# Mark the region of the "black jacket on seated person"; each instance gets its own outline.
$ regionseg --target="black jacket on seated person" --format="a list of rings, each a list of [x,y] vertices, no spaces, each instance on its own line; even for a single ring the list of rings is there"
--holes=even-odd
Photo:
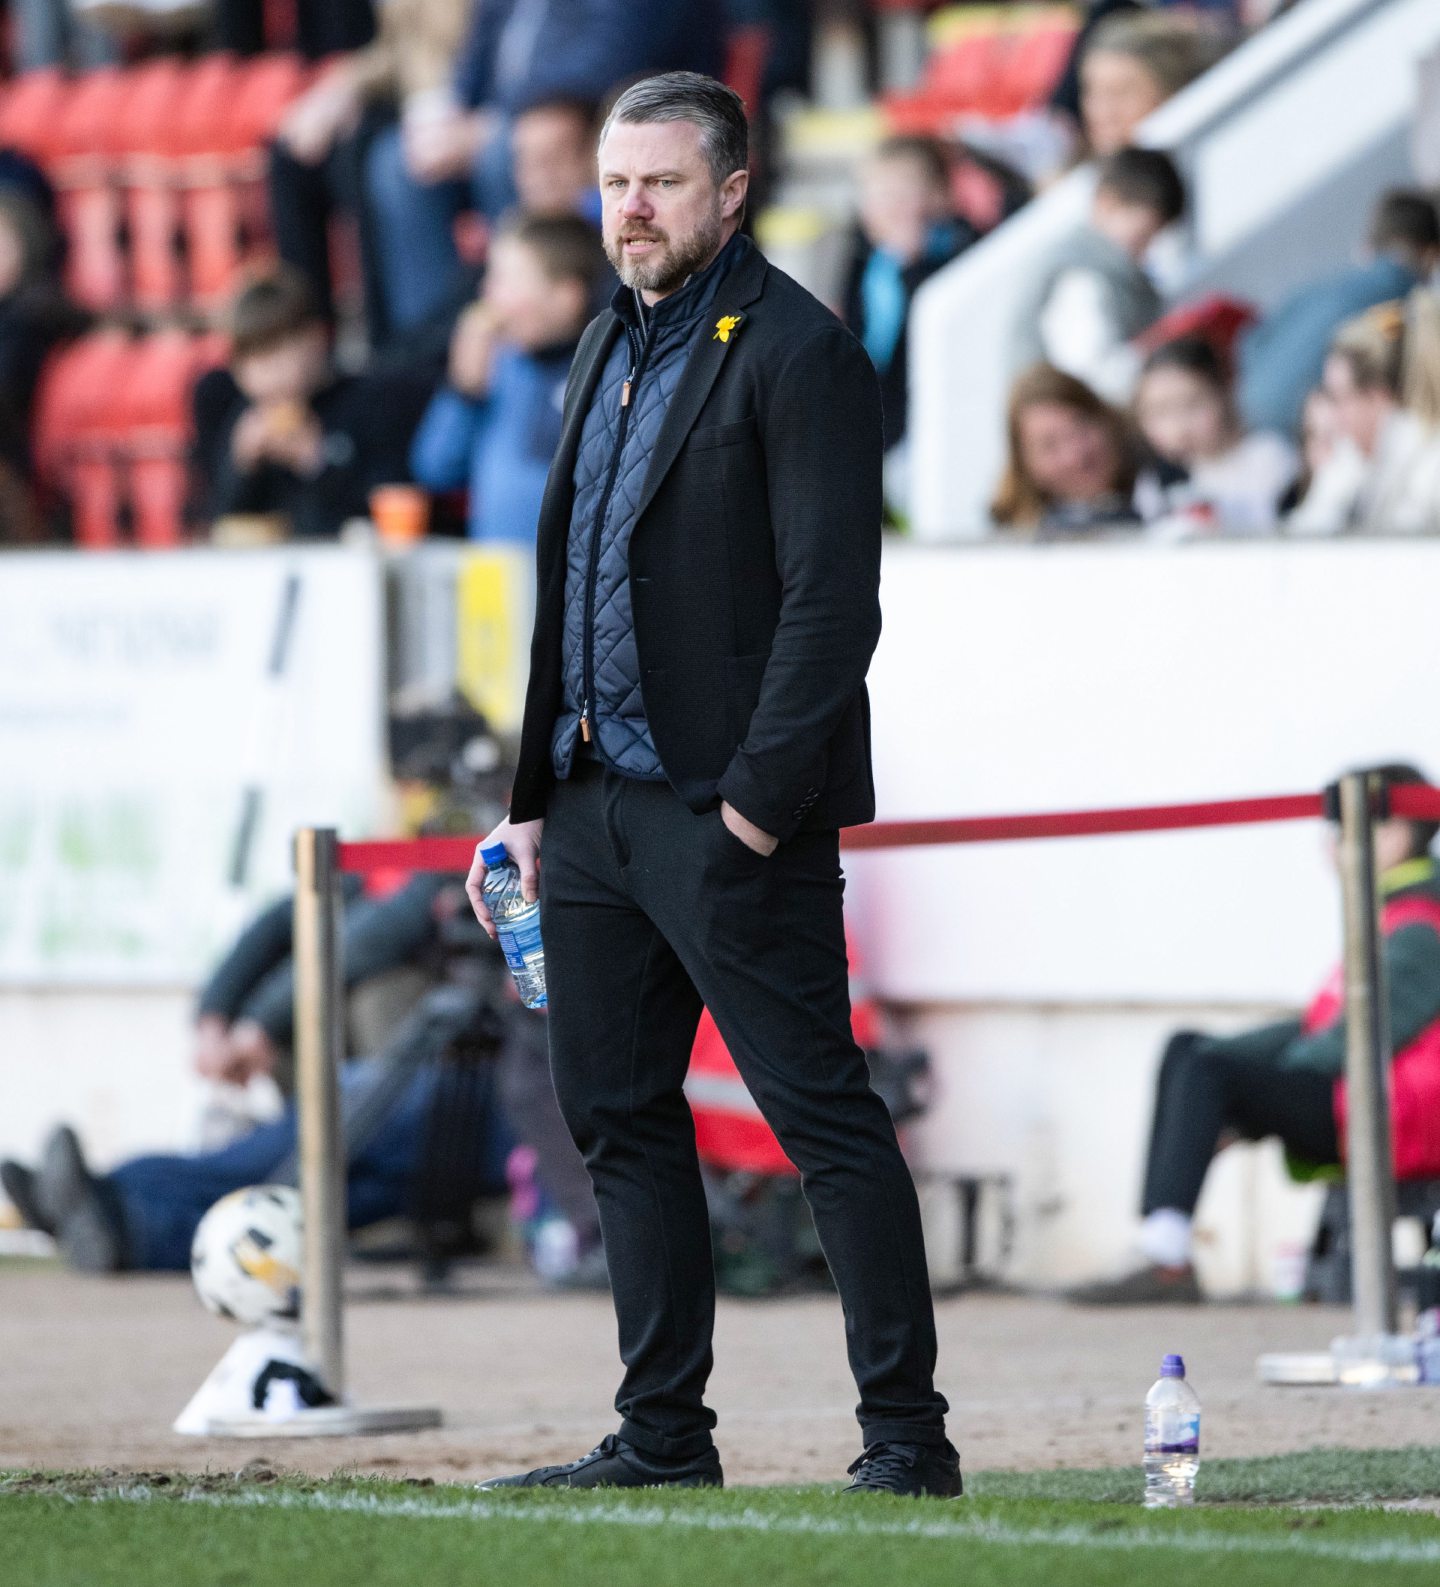
[[[836,466],[853,455],[879,454],[881,415],[876,375],[862,347],[831,313],[741,238],[741,253],[714,295],[706,324],[672,395],[648,460],[628,548],[629,584],[645,717],[667,780],[697,814],[724,801],[782,842],[799,831],[863,823],[875,815],[865,674],[879,632],[880,471]],[[562,435],[542,505],[537,544],[538,584],[530,679],[510,814],[516,822],[544,816],[553,779],[551,736],[562,702],[562,642],[568,537],[579,435],[622,321],[609,309],[589,325],[577,351],[566,394]]]
[[[196,385],[193,402],[196,438],[193,459],[198,477],[198,505],[206,523],[228,514],[283,514],[296,538],[334,536],[348,519],[369,516],[368,496],[377,485],[408,480],[408,447],[423,407],[424,396],[364,377],[338,376],[310,402],[324,433],[323,465],[314,477],[304,477],[269,461],[244,472],[234,462],[231,445],[234,429],[250,404],[227,370],[214,370],[203,376]]]

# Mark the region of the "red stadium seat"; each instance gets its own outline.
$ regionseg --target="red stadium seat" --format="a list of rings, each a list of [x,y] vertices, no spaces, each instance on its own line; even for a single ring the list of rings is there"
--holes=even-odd
[[[232,128],[230,149],[246,151],[262,149],[274,136],[288,106],[306,87],[315,73],[299,56],[291,54],[271,54],[241,64],[242,77],[237,86],[237,96],[226,117]]]
[[[219,52],[189,64],[168,56],[128,70],[103,68],[71,81],[54,72],[36,72],[0,89],[0,144],[20,148],[41,163],[58,189],[60,223],[69,244],[66,286],[79,303],[104,312],[132,310],[161,315],[189,306],[210,312],[227,302],[246,261],[269,248],[270,228],[265,187],[266,149],[286,108],[309,80],[312,70],[296,55],[273,55],[246,62]]]
[[[1061,74],[1075,35],[1075,25],[1054,10],[989,19],[977,17],[931,55],[919,88],[913,93],[887,96],[883,103],[890,123],[898,131],[944,135],[964,115],[979,115],[1000,121],[1043,104]]]
[[[178,107],[171,145],[177,160],[189,299],[200,310],[215,310],[229,297],[242,259],[241,210],[233,153],[234,127],[246,68],[230,56],[211,56],[193,68]]]
[[[236,171],[240,189],[242,222],[252,251],[257,242],[269,242],[271,228],[265,179],[266,152],[277,133],[286,110],[314,79],[315,70],[296,55],[274,55],[252,62],[236,108],[235,148],[241,159]]]
[[[1016,112],[1046,103],[1062,76],[1075,41],[1076,28],[1064,25],[1043,25],[1018,40],[1008,65],[1007,82],[1013,98],[1013,108]]]
[[[119,543],[123,496],[117,456],[105,425],[107,396],[122,386],[131,343],[122,331],[102,331],[81,339],[52,357],[46,364],[37,390],[34,451],[37,470],[46,491],[67,497],[71,504],[75,542],[83,548],[102,548]]]
[[[764,77],[772,45],[771,29],[765,24],[751,24],[731,29],[726,40],[723,80],[744,102],[752,118],[757,114],[762,103]]]
[[[58,113],[49,172],[57,188],[61,224],[68,241],[67,288],[77,301],[98,311],[122,307],[127,294],[127,273],[120,245],[121,198],[114,178],[129,83],[125,73],[106,67],[79,78],[64,97]]]
[[[0,86],[0,145],[17,149],[44,166],[52,163],[55,155],[55,136],[62,108],[70,89],[70,83],[58,69],[47,69],[28,72]]]
[[[267,148],[287,107],[306,85],[310,71],[297,56],[278,55],[245,62],[214,56],[195,70],[182,114],[185,138],[183,210],[191,299],[198,308],[212,311],[227,302],[246,263],[264,252],[271,237],[265,179]]]
[[[150,336],[136,346],[130,360],[124,414],[123,450],[128,460],[135,543],[146,548],[176,545],[183,539],[188,482],[188,456],[191,439],[191,392],[198,373],[223,359],[223,338],[195,338],[182,331],[164,331]]]
[[[924,90],[931,96],[948,101],[956,110],[978,106],[984,98],[988,88],[998,75],[997,67],[1005,45],[1004,36],[997,32],[985,32],[966,37],[932,57],[925,74]]]
[[[173,148],[177,116],[188,78],[184,66],[174,58],[162,58],[131,73],[124,132],[126,143],[121,175],[125,198],[130,250],[130,285],[133,304],[142,311],[161,312],[180,304],[185,293],[179,248],[180,208],[177,171]]]
[[[191,427],[191,391],[200,373],[225,361],[226,339],[171,329],[136,340],[119,330],[97,332],[70,346],[47,362],[38,391],[34,449],[37,467],[47,492],[69,498],[76,544],[88,548],[115,546],[125,540],[127,523],[136,544],[148,547],[172,546],[184,540]]]

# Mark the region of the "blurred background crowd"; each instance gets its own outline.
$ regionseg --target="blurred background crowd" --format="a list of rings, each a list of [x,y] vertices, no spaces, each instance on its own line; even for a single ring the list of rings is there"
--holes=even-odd
[[[617,91],[663,69],[712,72],[740,92],[753,119],[750,230],[762,251],[839,314],[874,362],[884,399],[888,528],[897,539],[1088,543],[1429,535],[1440,522],[1440,86],[1433,0],[1106,0],[978,4],[904,0],[8,0],[0,27],[0,538],[0,642],[12,695],[0,703],[0,1045],[17,1053],[1,1176],[10,1222],[53,1233],[80,1267],[183,1267],[195,1220],[224,1188],[293,1172],[293,982],[284,888],[294,827],[319,820],[348,832],[484,832],[503,808],[528,637],[534,532],[575,344],[617,285],[601,241],[596,136]],[[1380,546],[1277,555],[1292,582],[1227,574],[1267,553],[972,556],[887,552],[887,644],[876,661],[877,755],[890,811],[1076,805],[1315,781],[1348,761],[1409,754],[1417,673],[1368,640],[1350,672],[1336,660],[1340,597],[1385,587],[1387,638],[1421,650],[1429,624],[1395,615],[1412,590]],[[1045,859],[1044,887],[1087,911],[1086,942],[988,928],[1024,897],[1022,857],[961,887],[933,854],[903,873],[862,943],[895,1028],[856,983],[857,1031],[897,1117],[929,1129],[918,1160],[960,1173],[969,1241],[981,1192],[1015,1194],[1023,1271],[1091,1275],[1118,1249],[1129,1196],[1116,1104],[1158,1046],[1148,1005],[1264,1010],[1310,977],[1328,895],[1309,849],[1289,849],[1290,925],[1236,920],[1230,872],[1175,844],[1190,952],[1148,931],[1156,871],[1109,848]],[[477,1197],[510,1193],[537,1269],[560,1282],[603,1279],[588,1188],[549,1095],[542,1033],[469,925],[457,879],[392,875],[346,886],[352,1223],[415,1213],[437,1263]],[[727,1284],[750,1292],[815,1277],[821,1265],[793,1182],[708,1023],[691,1070]],[[1080,1007],[1051,1045],[1103,1048],[1108,1081],[1074,1090],[1027,1080],[1046,1044],[969,1007]],[[182,1025],[187,1067],[210,1086],[191,1154],[133,1155],[157,1133],[152,1079],[174,1074]],[[1026,1107],[974,1106],[985,1086],[927,1090],[904,1011],[924,1005],[936,1075],[1004,1075]],[[1402,82],[1377,93],[1367,54],[1403,11]],[[952,731],[937,735],[918,676],[956,677]],[[1364,87],[1324,144],[1333,61]],[[271,556],[151,556],[172,548],[279,546]],[[1255,1281],[1258,1243],[1234,1244],[1230,1289]],[[1265,1224],[1272,1244],[1290,1239],[1288,1202]],[[1179,567],[1220,569],[1187,598]],[[66,989],[35,1014],[31,987]],[[1107,997],[1103,1042],[1084,1022]],[[112,1082],[119,1051],[142,1081]]]
[[[1159,149],[1136,147],[1142,122],[1254,32],[1304,0],[934,6],[911,0],[283,0],[11,0],[4,19],[9,74],[0,86],[0,540],[94,546],[325,537],[369,520],[400,539],[426,532],[524,544],[532,535],[571,349],[615,282],[598,241],[595,132],[615,91],[647,72],[684,67],[719,74],[744,95],[757,127],[751,224],[761,245],[827,301],[863,341],[883,382],[891,521],[903,529],[909,515],[907,319],[920,286],[1078,167],[1096,182],[1086,222],[1029,260],[1024,301],[1008,332],[1006,460],[990,487],[988,531],[1031,538],[1426,532],[1440,526],[1440,330],[1430,280],[1440,256],[1440,220],[1428,191],[1374,192],[1367,253],[1262,310],[1232,293],[1176,300],[1169,287],[1190,201],[1183,172]],[[816,203],[817,148],[829,183]]]

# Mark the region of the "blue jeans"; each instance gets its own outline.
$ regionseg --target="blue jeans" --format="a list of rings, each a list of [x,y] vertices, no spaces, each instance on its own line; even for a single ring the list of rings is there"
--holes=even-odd
[[[104,1178],[124,1220],[128,1267],[144,1270],[188,1269],[192,1237],[202,1216],[220,1197],[249,1185],[266,1182],[293,1153],[296,1142],[296,1115],[292,1104],[275,1122],[263,1125],[221,1149],[197,1155],[157,1155],[131,1160]],[[431,1062],[421,1066],[377,1130],[350,1165],[347,1182],[347,1223],[356,1229],[407,1211],[442,1067]],[[483,1138],[475,1146],[483,1155],[485,1190],[499,1195],[506,1189],[505,1162],[514,1142],[498,1107],[492,1107]],[[343,1096],[365,1085],[375,1066],[367,1060],[348,1066],[341,1078]]]
[[[516,201],[511,177],[508,129],[502,127],[481,154],[469,178],[427,185],[416,181],[405,164],[400,126],[392,126],[375,135],[365,156],[365,184],[373,220],[388,322],[394,332],[413,328],[445,305],[462,270],[454,234],[455,219],[462,211],[473,206],[493,222]]]
[[[68,0],[12,0],[11,8],[19,70],[23,72],[40,68],[69,66],[82,71],[116,63],[120,56],[119,49],[109,32],[73,15]]]

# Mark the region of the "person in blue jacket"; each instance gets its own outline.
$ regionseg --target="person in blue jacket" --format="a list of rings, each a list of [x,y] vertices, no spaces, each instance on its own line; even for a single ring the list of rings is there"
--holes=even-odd
[[[1381,195],[1370,224],[1369,258],[1325,279],[1309,282],[1268,313],[1238,343],[1238,400],[1247,428],[1299,436],[1303,406],[1309,393],[1319,385],[1333,336],[1343,323],[1382,303],[1403,298],[1428,278],[1440,262],[1440,217],[1428,193],[1397,188]]]
[[[470,538],[533,545],[547,473],[559,437],[564,389],[575,347],[590,316],[593,295],[608,268],[598,233],[577,215],[520,216],[502,228],[493,243],[482,294],[462,315],[452,336],[447,379],[431,400],[412,443],[411,470],[415,481],[436,492],[469,488],[468,531]]]

